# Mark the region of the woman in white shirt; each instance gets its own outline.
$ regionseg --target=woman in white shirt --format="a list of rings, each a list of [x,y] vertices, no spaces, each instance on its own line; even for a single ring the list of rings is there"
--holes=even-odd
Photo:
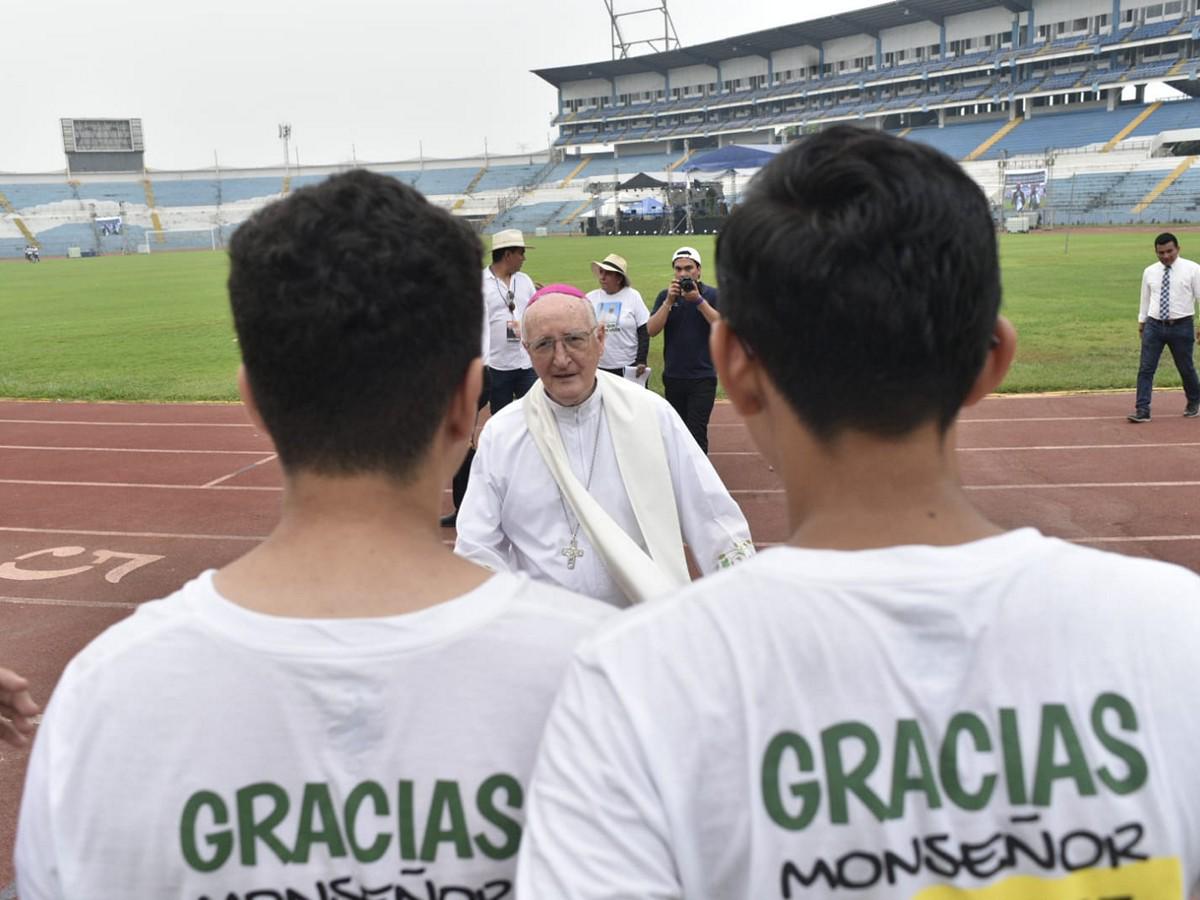
[[[605,346],[599,364],[601,369],[623,377],[627,367],[634,367],[638,376],[642,375],[645,369],[649,344],[647,325],[649,313],[642,296],[630,286],[626,260],[617,254],[610,254],[601,261],[593,261],[591,267],[601,286],[587,294],[587,299],[594,304],[598,323],[606,329]]]

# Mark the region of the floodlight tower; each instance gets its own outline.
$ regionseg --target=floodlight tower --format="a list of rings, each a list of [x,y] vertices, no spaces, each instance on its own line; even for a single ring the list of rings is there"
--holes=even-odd
[[[290,164],[290,150],[289,146],[292,129],[291,125],[287,123],[282,123],[278,125],[278,133],[279,139],[283,142],[284,150],[285,175],[288,173]]]
[[[641,0],[645,5],[637,9],[624,9],[618,12],[619,0],[604,0],[609,16],[613,59],[630,57],[630,51],[636,48],[645,48],[645,52],[655,53],[679,49],[680,43],[667,4],[667,0]],[[622,20],[628,20],[641,16],[636,26],[637,35],[648,35],[643,37],[627,33],[622,26]],[[655,17],[662,25],[651,25],[648,17]]]

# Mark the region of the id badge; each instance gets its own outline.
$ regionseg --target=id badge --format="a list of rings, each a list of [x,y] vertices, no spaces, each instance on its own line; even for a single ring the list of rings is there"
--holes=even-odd
[[[511,319],[506,322],[506,338],[508,343],[520,343],[521,339],[520,330],[520,324],[519,320]]]

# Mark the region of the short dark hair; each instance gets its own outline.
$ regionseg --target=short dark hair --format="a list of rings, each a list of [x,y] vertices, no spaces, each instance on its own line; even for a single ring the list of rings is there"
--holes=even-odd
[[[1165,232],[1160,234],[1155,238],[1154,243],[1156,247],[1170,243],[1174,243],[1178,247],[1178,240],[1174,234]]]
[[[230,244],[231,269],[228,284],[234,321],[250,385],[284,467],[337,475],[376,471],[407,479],[426,451],[471,360],[479,355],[482,323],[478,269],[482,246],[469,227],[398,180],[359,169],[329,178],[262,209],[236,230]]]
[[[925,145],[849,126],[836,126],[804,139],[780,155],[757,176],[717,237],[717,267],[723,318],[763,364],[798,416],[819,439],[829,441],[848,429],[884,436],[901,436],[932,419],[944,431],[951,424],[982,367],[998,315],[1001,291],[995,238],[989,205],[982,191],[952,159]]]

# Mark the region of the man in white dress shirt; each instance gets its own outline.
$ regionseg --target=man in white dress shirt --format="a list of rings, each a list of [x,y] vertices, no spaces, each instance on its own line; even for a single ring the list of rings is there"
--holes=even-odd
[[[524,320],[525,341],[540,381],[520,400],[493,417],[483,429],[458,521],[457,553],[495,570],[513,569],[619,606],[652,598],[690,581],[682,544],[685,540],[699,569],[707,573],[747,558],[754,550],[745,518],[677,414],[660,396],[597,369],[606,336],[583,293],[568,285],[549,285],[533,296]]]
[[[528,247],[520,230],[508,228],[492,236],[492,263],[482,272],[482,289],[488,332],[486,342],[487,354],[485,361],[489,371],[490,410],[493,415],[509,403],[523,396],[536,379],[521,338],[520,323],[527,305],[536,288],[531,278],[522,272]]]
[[[1193,347],[1200,334],[1195,330],[1194,317],[1196,299],[1200,294],[1200,265],[1180,257],[1177,238],[1172,233],[1162,233],[1155,238],[1155,251],[1159,261],[1145,268],[1142,278],[1139,314],[1139,333],[1141,340],[1141,353],[1137,381],[1135,411],[1127,417],[1130,422],[1143,423],[1151,420],[1151,397],[1154,378],[1164,346],[1168,347],[1183,383],[1186,398],[1185,417],[1193,418],[1200,414],[1200,382],[1193,362]]]

